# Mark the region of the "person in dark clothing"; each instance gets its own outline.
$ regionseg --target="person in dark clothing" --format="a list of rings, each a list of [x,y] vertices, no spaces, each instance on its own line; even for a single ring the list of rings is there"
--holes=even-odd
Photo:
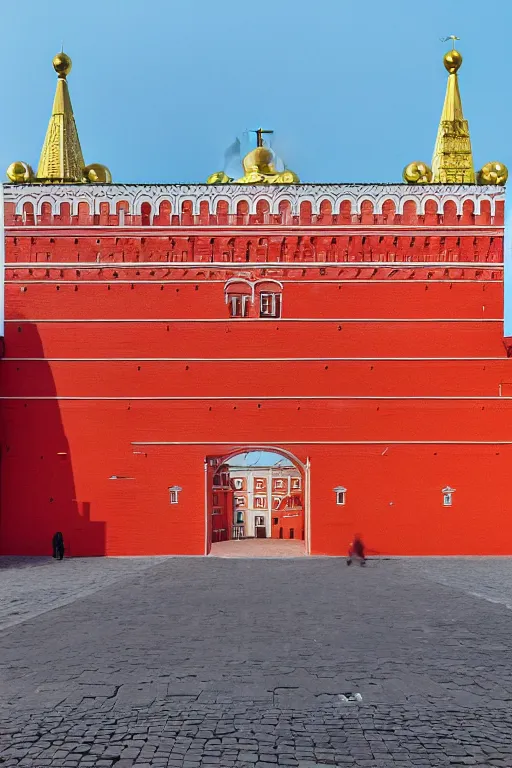
[[[353,560],[358,561],[361,566],[366,565],[365,548],[360,534],[355,534],[353,541],[350,545],[348,554],[347,565],[351,565]]]
[[[64,555],[64,545],[63,534],[60,532],[56,532],[53,537],[52,542],[53,554],[53,558],[57,559],[62,560]]]

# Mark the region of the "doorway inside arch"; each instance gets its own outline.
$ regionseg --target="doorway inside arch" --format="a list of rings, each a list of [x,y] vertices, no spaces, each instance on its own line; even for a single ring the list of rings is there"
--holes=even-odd
[[[207,464],[210,468],[211,484],[208,490],[208,547],[212,555],[223,556],[275,556],[280,557],[305,555],[306,523],[306,474],[304,466],[299,460],[289,454],[268,449],[246,449],[221,457],[208,457]]]

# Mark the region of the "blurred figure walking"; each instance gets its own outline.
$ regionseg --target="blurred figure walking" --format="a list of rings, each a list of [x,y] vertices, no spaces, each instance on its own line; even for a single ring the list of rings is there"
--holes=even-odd
[[[347,565],[351,565],[353,561],[358,562],[362,566],[366,566],[365,548],[360,534],[355,534],[354,538],[349,547],[348,557],[347,561]]]

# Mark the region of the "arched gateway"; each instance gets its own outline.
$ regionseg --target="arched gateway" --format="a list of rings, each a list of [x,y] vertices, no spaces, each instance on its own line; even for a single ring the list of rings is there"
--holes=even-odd
[[[205,456],[205,555],[210,553],[212,544],[232,540],[262,538],[303,540],[306,555],[310,553],[310,463],[307,457],[303,460],[285,449],[274,445],[246,444],[217,454]],[[270,466],[254,465],[248,459],[244,465],[236,461],[236,457],[241,456],[245,458],[254,454],[277,456],[285,458],[285,463],[277,462]]]

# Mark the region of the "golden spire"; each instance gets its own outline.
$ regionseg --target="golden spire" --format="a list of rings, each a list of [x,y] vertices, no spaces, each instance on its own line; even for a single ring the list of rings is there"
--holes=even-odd
[[[58,76],[57,84],[52,111],[36,174],[28,164],[19,161],[11,164],[7,171],[8,178],[15,183],[37,182],[42,183],[76,183],[97,182],[110,183],[112,179],[108,168],[99,164],[85,166],[70,98],[67,79],[72,67],[71,58],[62,51],[53,58],[53,66]]]
[[[72,64],[70,57],[63,52],[54,57],[53,66],[58,75],[57,85],[52,112],[40,158],[36,177],[41,180],[68,182],[81,182],[85,165],[75,122],[66,76],[71,72]]]
[[[431,168],[425,163],[420,161],[411,162],[403,171],[403,178],[407,183],[416,185],[433,183],[448,184],[467,184],[504,185],[508,177],[508,171],[505,165],[496,161],[487,164],[475,175],[468,123],[464,118],[457,73],[462,63],[462,56],[455,48],[456,36],[452,35],[442,41],[452,40],[452,49],[445,54],[443,62],[449,74],[445,98],[436,141]]]
[[[462,63],[462,55],[454,48],[443,56],[444,65],[449,74],[444,104],[438,130],[437,138],[432,161],[432,179],[433,183],[456,184],[475,184],[475,178],[468,122],[464,118],[457,73]],[[453,44],[456,38],[452,36]]]

